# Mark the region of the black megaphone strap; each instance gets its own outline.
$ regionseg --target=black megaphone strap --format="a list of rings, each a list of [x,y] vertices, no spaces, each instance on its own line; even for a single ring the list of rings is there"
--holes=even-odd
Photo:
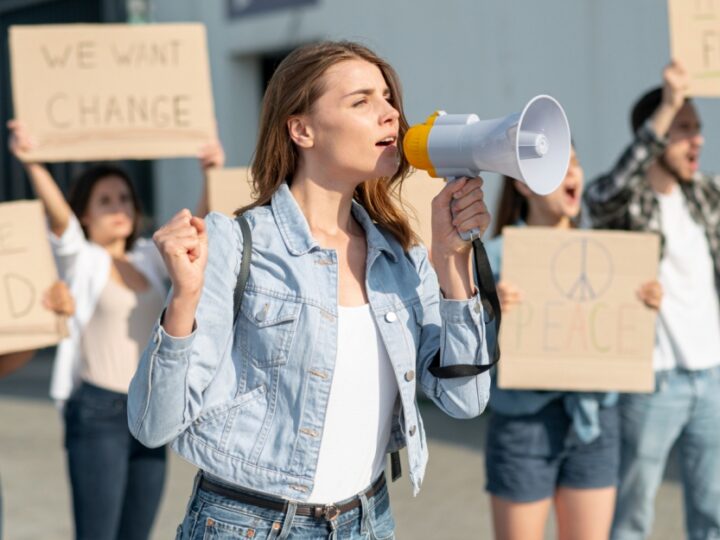
[[[499,362],[500,358],[499,340],[501,319],[501,310],[494,279],[485,248],[480,238],[476,238],[472,241],[474,260],[474,265],[477,283],[481,297],[481,301],[489,322],[494,322],[496,333],[495,346],[491,355],[492,361],[488,364],[481,365],[471,364],[459,364],[447,366],[440,366],[440,350],[435,356],[429,368],[430,373],[437,378],[453,378],[475,376],[489,370]]]

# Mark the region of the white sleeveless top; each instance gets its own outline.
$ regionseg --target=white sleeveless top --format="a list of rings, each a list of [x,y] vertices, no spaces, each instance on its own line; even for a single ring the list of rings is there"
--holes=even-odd
[[[661,212],[661,223],[665,241],[665,253],[659,266],[659,280],[663,288],[663,296],[658,318],[654,356],[655,371],[680,367],[690,370],[708,369],[720,364],[720,307],[715,289],[714,266],[704,228],[693,220],[679,187],[675,186],[670,194],[657,194]]]
[[[392,366],[384,345],[380,337],[369,305],[355,307],[338,306],[338,340],[337,355],[320,449],[314,487],[308,501],[312,503],[327,504],[338,502],[353,496],[365,489],[384,471],[387,447],[390,439],[393,408],[399,391]]]

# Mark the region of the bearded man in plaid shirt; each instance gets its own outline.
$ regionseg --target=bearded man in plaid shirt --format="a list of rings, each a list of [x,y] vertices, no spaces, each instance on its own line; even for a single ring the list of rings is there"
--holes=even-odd
[[[611,171],[591,184],[585,192],[585,201],[595,228],[655,232],[662,237],[662,254],[659,270],[659,280],[663,288],[663,299],[658,315],[654,356],[657,389],[652,394],[626,394],[621,397],[622,445],[620,483],[612,535],[613,540],[648,538],[652,526],[654,501],[671,447],[677,442],[682,475],[687,535],[691,539],[720,539],[720,307],[717,299],[720,282],[720,177],[699,172],[699,160],[704,141],[697,111],[687,96],[689,76],[680,64],[673,62],[664,69],[664,85],[647,93],[637,102],[631,114],[635,138]]]

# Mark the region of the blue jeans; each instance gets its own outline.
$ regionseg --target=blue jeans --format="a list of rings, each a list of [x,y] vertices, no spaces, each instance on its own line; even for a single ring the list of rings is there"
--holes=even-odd
[[[687,535],[689,540],[701,540],[720,539],[720,366],[708,370],[692,371],[677,369],[656,373],[656,391],[651,394],[625,394],[620,401],[622,440],[620,481],[612,535],[613,540],[645,539],[650,533],[653,517],[654,499],[663,475],[668,455],[673,445],[677,440],[682,476]]]
[[[161,498],[165,475],[166,455],[165,448],[147,449],[130,435],[127,423],[127,396],[85,383],[67,401],[64,412],[66,425],[65,441],[72,494],[76,536],[77,540],[144,540],[148,538]]]
[[[361,506],[342,514],[332,521],[321,518],[308,517],[295,515],[296,504],[289,502],[285,513],[239,502],[198,488],[198,474],[184,520],[178,528],[176,540],[225,540],[246,538],[256,540],[394,540],[394,522],[390,507],[386,485],[370,498],[360,495]]]

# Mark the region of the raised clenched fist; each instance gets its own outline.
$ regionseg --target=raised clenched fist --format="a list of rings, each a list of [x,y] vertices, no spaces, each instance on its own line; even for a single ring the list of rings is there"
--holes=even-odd
[[[204,220],[198,217],[193,216],[189,210],[183,209],[153,235],[153,239],[163,258],[173,285],[173,293],[175,297],[199,297],[203,287],[204,273],[208,257],[208,242]]]

